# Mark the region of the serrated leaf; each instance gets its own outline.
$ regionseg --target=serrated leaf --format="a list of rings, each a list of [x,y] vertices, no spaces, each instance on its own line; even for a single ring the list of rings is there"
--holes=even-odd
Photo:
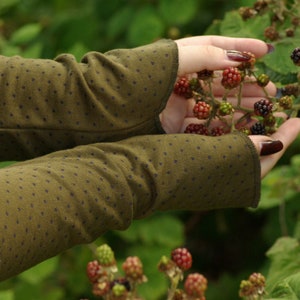
[[[25,44],[30,42],[39,35],[42,29],[42,28],[41,24],[37,23],[29,23],[31,24],[27,24],[21,27],[13,33],[11,37],[10,42],[15,45],[20,45]]]
[[[294,238],[290,237],[282,237],[277,240],[272,247],[268,250],[267,255],[271,261],[271,264],[269,269],[269,273],[267,277],[267,285],[268,291],[271,291],[286,278],[290,276],[299,272],[300,258],[300,246],[298,240]]]
[[[271,69],[280,74],[286,75],[291,74],[295,74],[299,71],[299,67],[295,66],[290,58],[290,55],[294,49],[300,45],[300,39],[294,38],[292,39],[286,39],[276,43],[275,50],[275,51],[265,56],[262,60],[265,63],[266,67]]]
[[[159,1],[159,9],[158,7],[159,12],[165,21],[170,25],[181,25],[185,24],[191,20],[197,11],[198,9],[198,1],[196,0],[163,0]]]
[[[129,27],[128,32],[128,41],[131,46],[136,46],[152,42],[162,36],[164,31],[164,25],[161,20],[157,15],[157,12],[150,6],[144,6],[141,10],[137,11]]]

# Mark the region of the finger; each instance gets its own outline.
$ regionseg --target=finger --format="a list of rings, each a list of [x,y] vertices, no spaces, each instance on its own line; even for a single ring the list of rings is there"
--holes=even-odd
[[[276,132],[270,137],[262,136],[249,136],[256,148],[259,155],[262,155],[262,150],[265,155],[261,156],[261,176],[264,177],[276,164],[278,160],[279,160],[286,150],[297,137],[300,132],[300,119],[294,118],[288,120],[280,126]],[[265,149],[263,148],[265,142],[270,140],[271,139],[276,143],[267,145]],[[282,149],[280,149],[278,141],[282,142]],[[268,149],[268,151],[265,150]]]
[[[260,57],[273,50],[271,46],[263,41],[257,39],[249,38],[236,38],[210,35],[208,36],[199,36],[191,37],[180,39],[176,41],[179,45],[186,46],[209,45],[229,50],[232,49],[240,51],[247,51],[253,53],[256,57]]]
[[[258,86],[257,84],[253,83],[249,83],[245,82],[243,85],[242,92],[242,96],[245,97],[264,97],[267,95],[266,94],[273,97],[276,95],[277,90],[276,86],[273,82],[269,82],[265,88],[265,90]],[[225,88],[221,85],[221,79],[217,78],[216,78],[212,87],[214,95],[219,96],[223,96],[225,92]],[[237,87],[236,89],[232,89],[229,94],[230,95],[236,95],[238,91]]]
[[[178,69],[178,74],[179,76],[187,74],[192,73],[198,72],[205,69],[214,70],[218,70],[233,66],[237,66],[242,63],[238,56],[235,61],[234,59],[227,50],[213,46],[209,45],[203,45],[201,46],[186,46],[178,48],[178,60],[179,64]],[[237,56],[241,54],[242,53],[237,53]]]

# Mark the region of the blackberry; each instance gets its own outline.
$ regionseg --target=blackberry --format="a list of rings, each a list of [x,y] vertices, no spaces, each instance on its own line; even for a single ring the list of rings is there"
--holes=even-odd
[[[256,123],[250,127],[251,134],[256,135],[265,135],[266,133],[265,125],[259,122]]]
[[[202,274],[198,273],[192,273],[188,275],[184,283],[184,289],[187,295],[194,297],[197,299],[205,299],[204,296],[204,294],[207,288],[207,280]]]
[[[173,92],[176,94],[185,98],[189,98],[192,97],[192,91],[190,86],[190,82],[188,78],[184,76],[181,76],[177,81],[174,86]]]
[[[272,110],[273,106],[273,104],[270,100],[266,99],[262,99],[256,102],[255,101],[254,108],[254,113],[259,116],[263,116],[263,117],[268,115]]]
[[[210,105],[203,101],[199,101],[194,105],[193,112],[195,117],[199,119],[207,119],[209,117],[211,109]]]
[[[268,75],[264,74],[260,74],[257,78],[256,81],[257,79],[257,83],[260,87],[264,87],[267,86],[267,85],[270,81],[270,79]]]
[[[274,28],[276,27],[272,25],[270,26],[269,26],[265,29],[264,34],[265,37],[270,40],[273,41],[277,40],[279,38],[279,34],[276,28]]]
[[[203,124],[196,124],[192,123],[188,125],[185,130],[184,133],[196,134],[203,135],[209,135],[208,127]]]
[[[199,80],[204,80],[204,81],[209,79],[213,77],[214,71],[206,69],[202,70],[198,72],[197,71],[197,76]]]
[[[234,67],[229,67],[223,70],[221,83],[225,89],[231,89],[237,87],[241,82],[242,78],[241,73],[238,68]]]
[[[291,59],[295,65],[300,66],[300,47],[296,47],[298,48],[295,48],[292,52],[290,56]]]
[[[292,94],[291,96],[285,95],[287,96],[282,96],[279,100],[279,106],[283,108],[284,109],[291,109],[293,107],[294,97]]]
[[[178,267],[179,268],[184,271],[190,269],[192,265],[192,256],[190,252],[185,248],[175,248],[171,253],[171,259],[175,262]]]
[[[292,95],[296,97],[300,95],[300,89],[298,84],[288,84],[286,85],[280,89],[282,95],[285,96],[290,96]]]
[[[122,265],[123,270],[124,270],[126,277],[132,280],[139,280],[143,278],[143,266],[141,260],[136,256],[128,256]]]
[[[112,266],[116,264],[114,253],[110,246],[106,244],[100,245],[102,246],[97,247],[96,252],[100,265],[107,267]]]
[[[224,101],[220,104],[219,109],[219,114],[222,116],[230,115],[234,112],[233,105],[230,103],[226,101]]]
[[[211,129],[210,134],[212,136],[220,136],[225,134],[224,128],[220,126],[216,127],[215,127]]]

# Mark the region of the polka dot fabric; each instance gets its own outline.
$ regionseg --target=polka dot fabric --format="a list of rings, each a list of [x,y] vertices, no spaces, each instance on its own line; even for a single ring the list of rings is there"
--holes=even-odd
[[[0,281],[22,271],[77,244],[87,243],[92,241],[108,230],[122,230],[130,226],[133,219],[143,218],[155,211],[186,209],[193,210],[203,210],[232,207],[256,206],[259,197],[260,185],[260,167],[256,152],[250,140],[245,135],[230,135],[218,137],[202,137],[198,135],[176,134],[178,135],[152,135],[135,137],[112,143],[101,143],[79,146],[69,150],[59,151],[39,158],[16,164],[0,170],[1,207],[0,212],[1,243],[0,250]]]
[[[16,56],[11,58],[0,56],[0,139],[1,143],[0,152],[0,160],[22,160],[46,154],[54,151],[73,147],[79,145],[105,141],[115,141],[126,137],[144,134],[162,133],[158,119],[158,115],[164,107],[176,79],[177,69],[177,48],[175,42],[168,40],[162,40],[152,44],[136,48],[129,51],[125,49],[115,50],[103,54],[96,52],[91,52],[84,56],[80,63],[76,62],[73,56],[67,54],[58,56],[55,60],[40,60],[24,59]]]

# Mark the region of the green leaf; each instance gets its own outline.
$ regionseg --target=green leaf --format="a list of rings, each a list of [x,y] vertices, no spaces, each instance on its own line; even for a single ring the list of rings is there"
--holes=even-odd
[[[4,291],[0,291],[0,299],[3,300],[14,300],[14,294],[13,290],[6,290]]]
[[[280,74],[286,75],[296,73],[299,71],[299,67],[295,66],[290,58],[290,53],[297,47],[299,47],[300,43],[300,39],[298,38],[295,38],[291,39],[285,39],[281,41],[276,43],[274,52],[267,55],[262,60],[266,65],[269,68]]]
[[[11,37],[10,42],[15,45],[20,45],[25,44],[30,42],[38,36],[42,30],[42,28],[41,24],[37,23],[29,23],[20,28],[13,33]]]
[[[60,259],[56,256],[43,262],[39,264],[20,274],[19,277],[23,280],[31,284],[38,284],[42,282],[56,270],[58,266],[59,260]]]
[[[290,237],[282,237],[277,240],[267,253],[271,263],[269,270],[269,273],[267,277],[267,287],[268,291],[272,291],[275,287],[288,277],[295,274],[299,273],[300,257],[300,246],[298,240],[294,238]]]
[[[114,13],[108,22],[107,27],[107,34],[110,38],[114,38],[125,31],[127,28],[128,20],[132,19],[134,12],[133,7],[128,5],[123,7],[119,10]]]
[[[154,245],[167,246],[173,248],[177,246],[182,244],[184,239],[184,230],[183,225],[179,219],[175,217],[170,214],[159,214],[149,218],[142,220],[136,221],[132,224],[128,230],[120,232],[115,232],[124,239],[129,242],[141,242],[146,245]]]
[[[292,189],[287,188],[290,182],[293,178],[294,174],[289,166],[279,166],[274,169],[263,179],[261,189],[261,199],[257,209],[269,209],[281,205],[283,201],[286,201],[292,198],[295,193]]]
[[[141,10],[137,11],[129,27],[128,32],[128,41],[131,46],[136,46],[149,43],[159,38],[163,35],[164,29],[164,25],[158,16],[156,11],[150,6],[144,6]]]
[[[194,16],[198,9],[198,1],[196,0],[162,0],[158,2],[160,3],[158,8],[159,12],[165,21],[170,25],[182,25],[188,23]]]
[[[4,13],[9,9],[14,6],[18,5],[20,1],[21,0],[1,0],[0,5],[0,15]]]

